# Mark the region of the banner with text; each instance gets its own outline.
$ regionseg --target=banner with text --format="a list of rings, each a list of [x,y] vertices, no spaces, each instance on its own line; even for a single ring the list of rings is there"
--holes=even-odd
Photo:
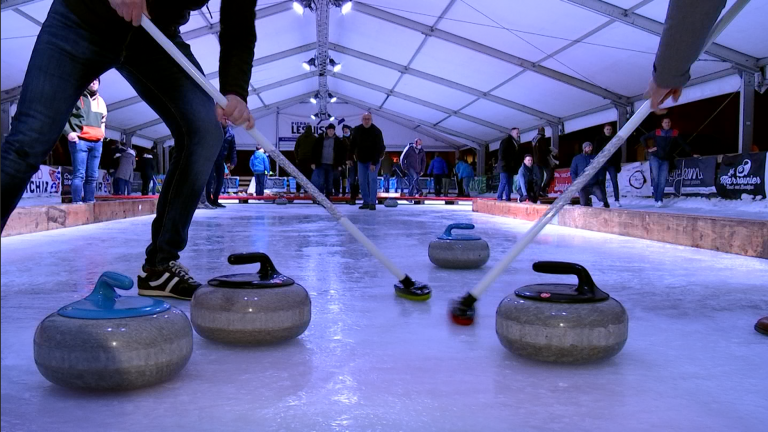
[[[650,197],[652,194],[650,168],[649,162],[636,162],[621,165],[621,171],[618,175],[618,179],[620,196],[633,197]],[[613,196],[612,189],[612,185],[610,179],[606,183],[606,189],[609,196]]]
[[[670,171],[664,191],[678,196],[688,194],[708,194],[716,192],[715,183],[715,179],[717,160],[716,156],[708,157],[695,157],[679,159],[675,159],[675,169]]]
[[[563,169],[558,169],[554,170],[554,175],[553,180],[550,184],[548,191],[548,194],[553,195],[560,195],[570,186],[572,182],[570,173],[570,169],[565,168]]]
[[[98,170],[98,173],[96,185],[96,196],[111,195],[112,193],[112,177],[104,170]],[[61,195],[66,196],[71,196],[71,188],[73,173],[72,167],[60,167],[61,177]]]
[[[61,172],[59,168],[55,168],[45,165],[41,165],[39,169],[32,177],[23,193],[23,197],[57,196],[61,196]]]
[[[740,199],[742,194],[746,194],[754,196],[766,196],[766,190],[765,186],[766,176],[766,152],[756,152],[744,155],[742,154],[730,156],[724,156],[717,174],[715,185],[719,196],[728,199]]]
[[[297,139],[304,131],[306,127],[311,127],[315,135],[325,132],[325,124],[317,126],[317,120],[312,120],[304,116],[286,115],[288,114],[280,114],[278,122],[278,139],[279,143],[295,143]],[[337,129],[337,135],[341,136],[341,128]]]

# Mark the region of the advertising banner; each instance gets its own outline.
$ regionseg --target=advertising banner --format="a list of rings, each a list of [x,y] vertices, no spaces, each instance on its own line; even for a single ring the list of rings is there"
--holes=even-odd
[[[667,181],[664,191],[678,196],[688,194],[708,194],[716,192],[715,183],[715,174],[717,162],[717,156],[712,156],[708,157],[696,157],[677,159],[675,161],[675,169],[670,172]]]
[[[39,169],[32,177],[23,193],[23,197],[57,196],[61,196],[61,172],[59,169],[44,165],[41,165]]]
[[[98,170],[98,175],[96,185],[96,196],[111,195],[112,193],[112,177],[104,170]],[[64,166],[60,167],[61,179],[61,195],[66,196],[71,196],[71,188],[73,172],[72,168]],[[140,185],[139,189],[133,188],[134,191],[140,191]]]
[[[649,162],[638,162],[623,164],[618,177],[620,196],[631,197],[648,197],[652,196],[652,189],[650,179],[651,179]],[[606,189],[609,196],[613,196],[611,180],[606,182]]]
[[[278,127],[278,139],[279,143],[295,143],[297,139],[304,131],[305,127],[311,127],[315,135],[325,132],[325,125],[316,126],[318,120],[312,120],[304,116],[298,116],[283,114],[279,114]],[[341,135],[340,127],[337,131],[337,135]]]
[[[717,193],[720,197],[728,199],[740,199],[742,194],[746,194],[756,196],[766,196],[765,179],[766,181],[766,152],[757,152],[723,157],[715,182]]]
[[[548,190],[548,194],[556,195],[560,195],[569,187],[572,182],[571,180],[570,169],[565,168],[563,169],[558,169],[554,170],[554,174],[553,181],[551,182]]]

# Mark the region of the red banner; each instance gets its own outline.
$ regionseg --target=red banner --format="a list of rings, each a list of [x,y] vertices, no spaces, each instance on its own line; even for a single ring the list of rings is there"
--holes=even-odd
[[[550,184],[548,192],[550,194],[554,194],[559,195],[563,193],[570,185],[572,183],[570,173],[570,169],[564,168],[566,169],[556,169],[554,173],[554,177],[552,182]]]

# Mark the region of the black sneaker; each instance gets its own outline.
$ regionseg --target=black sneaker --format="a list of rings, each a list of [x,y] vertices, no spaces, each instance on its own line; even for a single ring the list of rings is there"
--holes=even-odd
[[[366,210],[364,209],[369,209],[369,204],[364,204],[360,206],[359,209]]]
[[[176,261],[172,261],[167,265],[162,267],[154,268],[143,266],[142,273],[138,277],[138,294],[144,296],[172,297],[181,299],[190,300],[198,287],[202,286],[189,273],[188,269]]]
[[[376,208],[376,206],[374,203],[373,205],[369,205],[368,209],[370,210],[374,210],[375,212]]]
[[[214,207],[221,208],[226,208],[226,206],[225,205],[218,202],[213,202],[210,204]]]

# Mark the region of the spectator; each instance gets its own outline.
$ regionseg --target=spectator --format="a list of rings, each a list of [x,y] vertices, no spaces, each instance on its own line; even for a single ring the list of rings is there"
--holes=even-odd
[[[610,179],[612,185],[615,203],[616,207],[621,207],[620,200],[620,195],[618,179],[618,174],[621,170],[621,166],[622,152],[617,150],[609,159],[604,166],[607,175]],[[594,153],[599,154],[610,142],[613,138],[613,127],[610,123],[604,125],[603,132],[600,136],[595,139],[595,148]],[[607,190],[605,187],[605,183],[600,183],[604,188],[604,192],[607,196]]]
[[[71,187],[72,203],[95,202],[95,196],[99,162],[101,158],[107,112],[106,104],[99,94],[100,78],[96,78],[88,87],[77,102],[64,129],[64,133],[67,137],[71,156],[73,174]]]
[[[308,179],[312,180],[313,172],[311,166],[313,162],[313,149],[316,138],[311,125],[305,125],[305,128],[302,134],[297,140],[294,149],[294,153],[296,158],[299,171]],[[298,181],[296,184],[296,190],[297,196],[301,191],[301,186]]]
[[[426,155],[422,147],[422,143],[421,139],[417,138],[414,143],[409,143],[401,155],[401,165],[407,174],[410,185],[408,196],[422,196],[423,192],[420,186],[419,181],[420,176],[423,175],[426,168]]]
[[[363,201],[363,205],[358,208],[363,209],[375,210],[377,201],[377,174],[379,170],[380,162],[385,153],[385,146],[382,132],[372,121],[372,114],[367,112],[362,117],[362,124],[357,126],[353,129],[350,149],[350,153],[358,161],[357,169]]]
[[[551,146],[546,144],[542,139],[545,138],[545,127],[539,127],[537,135],[533,138],[532,143],[533,151],[532,155],[534,166],[539,182],[536,188],[538,197],[547,195],[547,191],[554,175],[554,167],[558,164],[554,157],[559,152]]]
[[[435,153],[434,157],[429,166],[428,173],[434,176],[435,194],[438,198],[444,193],[447,195],[449,180],[448,175],[449,173],[447,165],[444,159],[442,159],[439,153]]]
[[[393,174],[395,178],[396,182],[395,192],[405,192],[407,183],[407,174],[403,169],[400,163],[396,161],[393,165]]]
[[[256,149],[249,162],[249,166],[254,176],[255,189],[254,194],[257,196],[264,196],[264,192],[267,175],[269,172],[269,160],[263,148],[257,144]],[[297,187],[298,189],[298,182]]]
[[[119,157],[119,164],[115,176],[115,181],[117,185],[117,195],[131,195],[132,191],[132,186],[133,172],[136,166],[136,153],[131,147],[122,147],[115,157]]]
[[[518,202],[526,202],[537,203],[540,195],[540,190],[541,180],[540,173],[535,169],[533,156],[529,154],[524,156],[523,162],[518,173],[518,177],[517,186],[515,192],[519,195]]]
[[[497,200],[505,199],[509,202],[511,199],[512,187],[515,173],[519,170],[521,163],[519,156],[520,150],[520,135],[519,128],[513,127],[510,131],[509,135],[501,141],[498,149],[500,181],[497,196]]]
[[[678,137],[678,131],[671,128],[672,123],[670,118],[666,117],[662,121],[662,128],[649,133],[645,135],[641,138],[641,143],[645,143],[651,170],[651,180],[656,207],[661,207],[663,202],[664,191],[670,167],[670,163],[674,160],[678,151],[683,147],[690,153],[690,147]]]
[[[579,192],[580,205],[585,206],[591,206],[590,194],[596,196],[603,204],[606,209],[610,207],[604,192],[604,186],[600,186],[605,182],[605,171],[602,167],[585,185]],[[572,162],[570,170],[572,181],[575,181],[586,169],[595,157],[593,153],[593,145],[589,141],[582,144],[583,152],[575,157]]]
[[[385,154],[381,162],[380,170],[382,175],[383,181],[383,192],[388,193],[390,192],[390,179],[392,175],[393,167],[393,160],[392,156]]]
[[[471,166],[466,162],[466,158],[462,156],[459,162],[456,166],[455,170],[457,175],[457,178],[462,185],[463,193],[458,196],[470,197],[470,184],[474,176],[474,172]]]
[[[345,155],[343,141],[336,135],[335,125],[332,123],[326,126],[326,130],[324,134],[316,138],[313,149],[313,162],[311,166],[313,170],[313,175],[312,182],[319,191],[327,197],[331,197],[333,193],[333,186],[334,172],[341,170],[344,164]]]
[[[150,193],[155,194],[155,188],[154,179],[156,164],[156,158],[157,152],[153,149],[151,149],[142,155],[139,162],[139,169],[142,181],[142,189],[141,194],[147,196],[150,192],[150,185],[152,185]]]
[[[347,153],[347,180],[350,196],[349,205],[356,205],[356,200],[359,193],[359,185],[357,171],[357,164],[354,155],[351,151],[351,138],[352,128],[346,124],[342,126],[343,135],[342,140],[344,144],[344,147]]]
[[[221,125],[224,138],[218,154],[214,162],[205,190],[207,202],[213,207],[224,208],[225,206],[219,202],[219,197],[224,184],[225,174],[225,167],[230,169],[236,165],[237,160],[235,136],[230,124],[225,118],[221,120]]]

